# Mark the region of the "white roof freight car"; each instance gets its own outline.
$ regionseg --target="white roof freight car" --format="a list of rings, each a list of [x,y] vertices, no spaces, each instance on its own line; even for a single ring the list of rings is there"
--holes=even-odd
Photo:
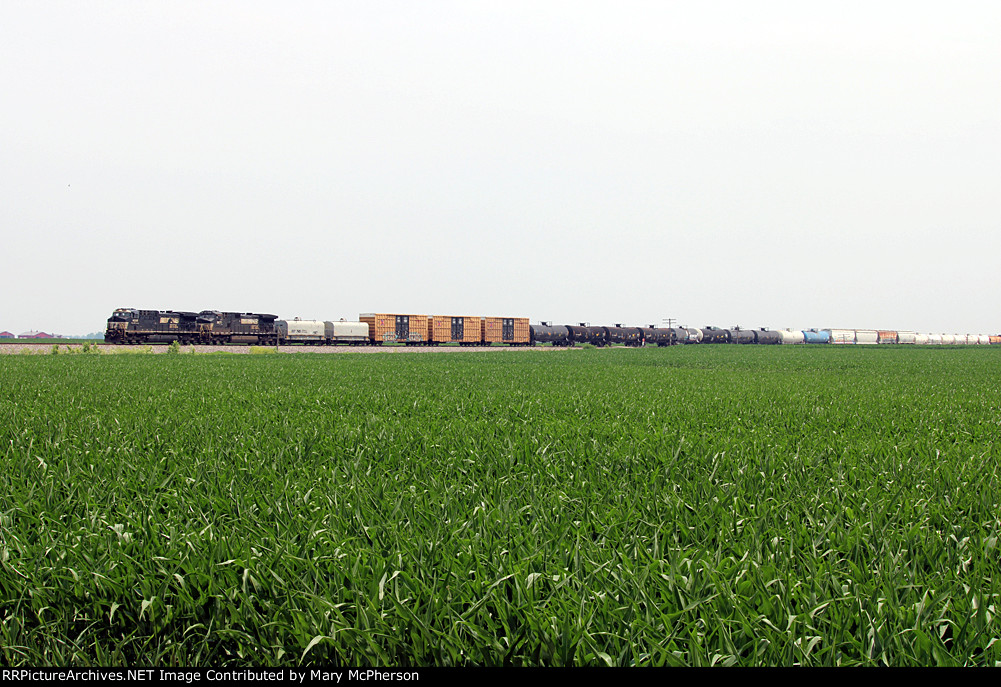
[[[898,339],[898,344],[912,344],[917,343],[916,338],[916,333],[912,331],[897,331]]]

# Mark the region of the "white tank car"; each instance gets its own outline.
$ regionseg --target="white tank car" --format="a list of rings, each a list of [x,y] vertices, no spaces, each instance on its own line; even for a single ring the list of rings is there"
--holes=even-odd
[[[944,334],[944,332],[941,336],[941,343],[945,345],[950,345],[956,343],[956,336],[953,334]]]
[[[800,330],[796,331],[788,329],[784,330],[778,330],[778,333],[781,337],[781,344],[799,344],[804,343],[805,339],[804,332]]]
[[[356,344],[367,343],[369,340],[369,325],[363,322],[333,321],[327,321],[323,323],[325,329],[327,339],[333,343],[343,343]]]
[[[927,334],[928,339],[928,343],[932,345],[941,345],[943,342],[942,338],[942,334],[934,333]]]
[[[913,344],[917,343],[916,337],[917,337],[916,333],[912,331],[897,331],[898,338],[897,343],[902,344]]]
[[[688,339],[686,343],[701,343],[703,339],[703,333],[701,329],[695,328],[685,328],[688,333]]]
[[[930,339],[928,334],[920,333],[915,333],[915,339],[914,343],[921,345],[925,345],[930,343]]]
[[[990,345],[990,339],[989,335],[983,334],[978,334],[978,344],[983,345]]]

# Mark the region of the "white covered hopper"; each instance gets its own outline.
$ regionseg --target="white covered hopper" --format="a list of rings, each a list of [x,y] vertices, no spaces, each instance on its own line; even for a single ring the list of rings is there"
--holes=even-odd
[[[830,339],[830,343],[835,344],[855,344],[855,330],[843,329],[830,329]]]

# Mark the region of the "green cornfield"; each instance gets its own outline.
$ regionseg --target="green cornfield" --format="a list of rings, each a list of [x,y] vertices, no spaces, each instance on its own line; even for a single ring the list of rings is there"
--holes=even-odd
[[[430,354],[0,356],[0,664],[8,666],[210,666],[333,664],[365,666],[567,666],[1001,665],[1001,565],[1001,347],[682,346],[662,349]]]

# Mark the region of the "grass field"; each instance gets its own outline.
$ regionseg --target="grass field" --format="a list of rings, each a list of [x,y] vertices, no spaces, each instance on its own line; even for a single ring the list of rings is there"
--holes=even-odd
[[[353,665],[1000,665],[1001,348],[691,346],[666,349],[565,351],[544,354],[177,356],[2,356],[0,366],[0,661],[5,665],[195,665],[333,663]]]

